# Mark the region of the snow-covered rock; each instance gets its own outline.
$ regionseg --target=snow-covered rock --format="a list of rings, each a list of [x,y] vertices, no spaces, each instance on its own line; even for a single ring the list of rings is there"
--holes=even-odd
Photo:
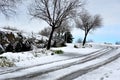
[[[7,28],[0,28],[0,36],[1,34],[0,38],[1,36],[0,41],[0,45],[1,43],[3,47],[6,52],[9,52],[7,51],[11,52],[15,52],[18,51],[16,52],[20,51],[18,52],[23,51],[28,51],[32,49],[32,45],[33,45],[37,46],[41,48],[45,47],[45,44],[48,39],[49,38],[40,35],[36,33],[30,33],[22,31],[12,28],[8,27],[9,28],[5,27]],[[44,47],[43,45],[44,43]],[[17,48],[18,47],[20,48]]]

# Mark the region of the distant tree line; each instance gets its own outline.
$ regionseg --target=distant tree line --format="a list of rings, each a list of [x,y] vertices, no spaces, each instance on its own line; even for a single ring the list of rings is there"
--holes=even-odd
[[[118,41],[114,43],[117,45],[120,45],[120,41]]]

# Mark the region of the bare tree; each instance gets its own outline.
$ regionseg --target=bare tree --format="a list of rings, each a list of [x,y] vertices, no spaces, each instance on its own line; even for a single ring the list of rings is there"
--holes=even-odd
[[[59,28],[55,29],[54,34],[55,35],[57,35],[58,37],[65,36],[63,35],[67,32],[70,32],[72,28],[72,27],[68,25],[68,22],[64,21]],[[51,28],[49,27],[45,27],[44,29],[39,32],[39,34],[44,36],[49,37],[50,36]],[[54,35],[54,37],[55,37],[55,36]]]
[[[35,0],[34,2],[29,9],[29,11],[30,15],[34,17],[35,18],[41,19],[45,21],[51,26],[52,30],[50,34],[49,40],[48,42],[47,49],[50,49],[52,36],[56,28],[59,28],[64,21],[70,18],[71,14],[73,14],[75,12],[76,8],[78,8],[82,6],[82,2],[78,0]]]
[[[72,28],[70,25],[69,26],[67,21],[64,21],[59,28],[55,29],[55,31],[54,31],[52,39],[54,40],[62,38],[64,41],[65,39],[65,35],[67,32],[71,32]],[[39,32],[39,34],[44,36],[49,37],[50,35],[50,33],[52,29],[49,27],[47,27],[45,28]]]
[[[72,27],[68,25],[68,22],[64,21],[59,28],[55,29],[54,33],[53,34],[52,40],[54,41],[55,40],[60,40],[58,39],[62,40],[61,39],[65,41],[65,35],[67,32],[71,32]],[[39,32],[39,34],[44,36],[49,37],[52,29],[49,27],[47,27],[45,28]]]
[[[49,37],[51,30],[51,28],[49,27],[47,27],[45,28],[38,33],[43,36]]]
[[[96,28],[100,28],[102,23],[101,24],[102,19],[101,19],[100,15],[93,15],[95,16],[90,15],[87,11],[82,11],[84,12],[80,13],[79,18],[76,20],[77,28],[79,28],[85,32],[85,35],[83,41],[83,45],[82,43],[83,47],[85,45],[87,36],[89,32],[96,29]]]
[[[0,0],[0,12],[2,13],[7,17],[12,14],[15,13],[16,3],[20,2],[20,0]]]
[[[58,38],[59,37],[65,36],[63,35],[67,32],[71,32],[72,28],[68,23],[70,22],[64,21],[59,28],[58,28],[54,31],[58,34]]]

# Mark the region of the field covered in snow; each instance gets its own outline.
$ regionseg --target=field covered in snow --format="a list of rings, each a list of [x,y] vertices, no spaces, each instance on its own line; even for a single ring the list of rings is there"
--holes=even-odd
[[[40,69],[40,67],[32,68],[32,66],[35,67],[34,66],[50,63],[58,61],[63,61],[63,62],[59,63],[59,62],[56,64],[46,66],[46,68],[52,66],[63,64],[69,63],[72,62],[76,61],[79,59],[69,60],[65,62],[64,62],[64,60],[71,59],[77,57],[86,55],[90,54],[99,50],[101,50],[106,47],[107,48],[109,46],[116,47],[114,48],[119,48],[119,46],[114,45],[98,44],[92,44],[94,43],[87,45],[87,47],[85,48],[80,47],[80,46],[80,44],[69,44],[68,43],[66,47],[52,48],[49,51],[45,49],[35,49],[31,51],[26,52],[12,53],[11,52],[5,53],[1,55],[0,56],[0,57],[3,56],[7,58],[9,61],[14,63],[14,66],[12,67],[0,67],[0,73],[3,74],[1,73],[6,73],[10,71],[11,70],[15,70],[23,68],[31,67],[31,69],[27,70],[26,71],[28,72],[24,72],[24,71],[20,73],[14,73],[12,74],[16,74],[16,77],[17,76],[19,76],[25,74],[36,71],[37,70],[42,69],[42,66]],[[120,80],[120,76],[119,78],[120,73],[120,69],[119,62],[120,64],[120,59],[118,59],[114,61],[113,62],[99,68],[93,71],[86,74],[75,79],[76,80]],[[54,50],[61,50],[65,53],[61,54],[57,54],[51,55],[52,54]],[[75,45],[79,46],[79,48],[74,48],[74,45]],[[116,53],[120,52],[120,49],[116,51]],[[1,75],[0,78],[1,79],[5,77]],[[94,62],[91,61],[89,64],[93,64]],[[104,60],[101,57],[101,60],[99,58],[99,61]],[[10,74],[5,74],[9,76],[7,77],[10,77]],[[72,66],[71,69],[72,71]],[[87,65],[86,63],[85,65]],[[44,67],[45,69],[45,66]],[[17,74],[20,74],[18,75]]]
[[[80,56],[92,53],[93,52],[98,50],[100,49],[90,48],[74,48],[74,44],[68,44],[68,46],[66,47],[56,48],[52,48],[51,50],[41,49],[34,49],[33,51],[23,52],[16,53],[8,52],[1,55],[0,56],[3,56],[10,60],[12,62],[14,62],[15,66],[19,67],[20,66],[24,67],[25,66],[29,66],[39,64],[41,64],[53,61],[67,59],[74,57]],[[50,55],[54,52],[52,50],[61,50],[65,53],[61,54]]]

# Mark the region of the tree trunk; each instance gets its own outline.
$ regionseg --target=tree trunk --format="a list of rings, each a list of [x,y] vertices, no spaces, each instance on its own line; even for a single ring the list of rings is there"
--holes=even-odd
[[[49,50],[51,46],[51,42],[54,30],[54,28],[52,28],[52,30],[50,34],[49,40],[47,46],[47,50]]]
[[[84,46],[86,42],[87,34],[89,33],[85,33],[85,35],[82,46]]]

